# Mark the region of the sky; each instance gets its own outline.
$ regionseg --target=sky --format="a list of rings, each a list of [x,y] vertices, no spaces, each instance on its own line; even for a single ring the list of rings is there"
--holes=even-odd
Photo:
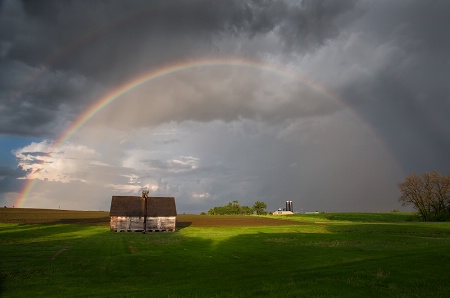
[[[1,0],[0,5],[0,206],[86,210],[109,210],[112,195],[138,195],[147,188],[152,196],[175,196],[178,213],[197,213],[238,200],[240,204],[252,206],[255,201],[266,202],[268,212],[284,207],[287,200],[292,201],[295,212],[317,211],[332,212],[410,210],[400,205],[398,184],[408,175],[434,171],[449,174],[450,167],[450,2],[413,0],[307,1],[231,0],[165,1]]]

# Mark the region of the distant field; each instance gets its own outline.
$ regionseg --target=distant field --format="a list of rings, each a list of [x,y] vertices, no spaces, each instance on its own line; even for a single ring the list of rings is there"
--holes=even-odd
[[[198,227],[252,226],[271,225],[286,225],[315,222],[320,223],[327,222],[331,223],[344,222],[389,223],[418,221],[419,219],[412,213],[388,212],[390,213],[331,213],[309,214],[298,214],[282,216],[235,216],[231,215],[221,216],[213,216],[186,214],[179,214],[177,218],[178,226],[184,227],[186,225]],[[55,224],[59,223],[66,224],[84,224],[109,225],[109,212],[99,211],[78,211],[51,209],[11,208],[0,208],[0,223],[39,224]]]
[[[450,285],[447,274],[450,270],[450,223],[426,223],[414,221],[412,214],[392,213],[333,213],[283,217],[178,215],[177,233],[117,233],[109,231],[109,218],[107,212],[20,209],[0,209],[0,292],[3,297],[387,297],[450,297]]]

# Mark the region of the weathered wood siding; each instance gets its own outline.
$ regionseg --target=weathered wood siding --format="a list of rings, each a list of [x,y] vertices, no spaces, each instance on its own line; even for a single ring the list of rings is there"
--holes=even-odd
[[[113,231],[144,231],[144,217],[137,217],[115,216],[111,216],[110,223],[110,230]]]
[[[174,217],[147,217],[146,228],[147,231],[175,231],[176,225],[176,216],[172,216]]]

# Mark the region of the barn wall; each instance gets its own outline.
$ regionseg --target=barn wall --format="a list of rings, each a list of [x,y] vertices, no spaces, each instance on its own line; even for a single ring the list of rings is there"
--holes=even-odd
[[[111,216],[110,223],[110,230],[113,231],[143,231],[144,229],[144,217],[135,217],[115,216]]]
[[[147,231],[175,231],[176,225],[176,217],[174,216],[172,217],[147,217],[146,228]]]
[[[144,217],[135,217],[115,216],[111,216],[110,223],[110,231],[144,231]],[[147,217],[146,227],[146,231],[175,231],[176,227],[176,217]]]

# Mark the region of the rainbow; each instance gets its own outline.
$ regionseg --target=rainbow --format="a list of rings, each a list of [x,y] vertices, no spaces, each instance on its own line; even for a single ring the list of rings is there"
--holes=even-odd
[[[163,66],[137,77],[125,83],[119,87],[107,93],[102,97],[91,105],[81,114],[73,122],[54,142],[48,154],[49,156],[53,153],[76,133],[83,126],[100,111],[119,98],[128,92],[148,82],[185,70],[202,67],[221,66],[236,66],[256,69],[295,79],[307,85],[314,90],[346,106],[344,101],[338,96],[323,86],[311,79],[293,70],[276,64],[264,62],[256,60],[236,58],[208,58],[199,60],[183,61]],[[22,188],[16,201],[14,206],[22,207],[38,180],[30,177]],[[42,164],[46,163],[44,158]]]

